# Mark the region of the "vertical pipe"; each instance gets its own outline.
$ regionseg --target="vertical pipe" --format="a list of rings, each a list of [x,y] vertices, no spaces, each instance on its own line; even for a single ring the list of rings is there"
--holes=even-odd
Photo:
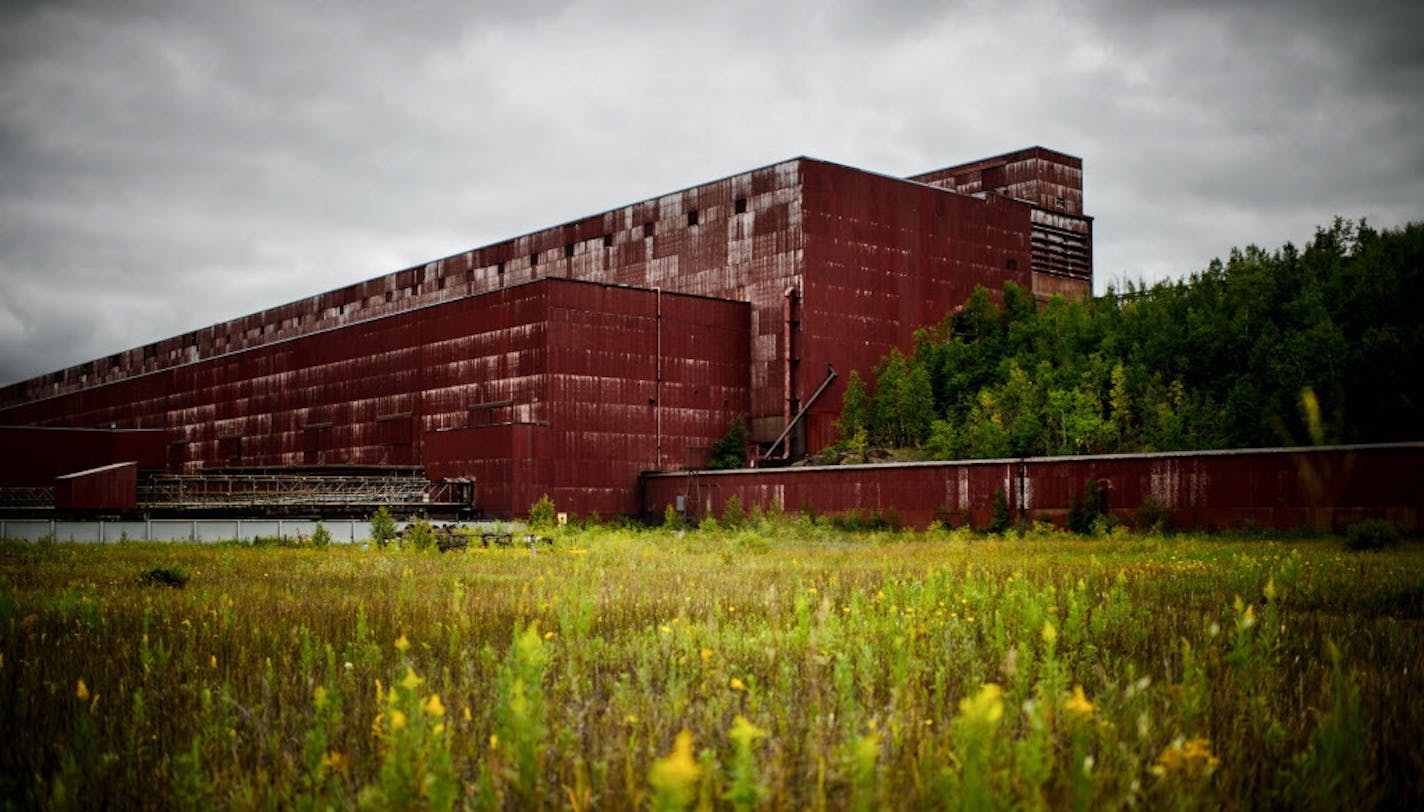
[[[663,466],[662,447],[662,376],[661,340],[662,326],[661,295],[661,287],[655,287],[656,307],[656,349],[655,372],[655,411],[656,433],[656,470],[662,470]]]
[[[793,406],[793,380],[792,367],[793,349],[792,345],[793,337],[792,327],[795,289],[788,287],[784,293],[783,304],[782,342],[783,414],[782,425],[789,426],[796,410]],[[782,457],[790,459],[789,448],[791,444],[788,438]]]

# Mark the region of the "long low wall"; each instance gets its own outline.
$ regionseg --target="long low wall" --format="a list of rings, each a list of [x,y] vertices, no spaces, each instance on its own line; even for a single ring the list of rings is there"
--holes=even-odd
[[[1081,494],[1086,481],[1099,483],[1111,514],[1130,522],[1146,503],[1168,510],[1172,526],[1179,529],[1314,528],[1339,531],[1363,519],[1385,518],[1407,533],[1419,531],[1424,491],[1417,474],[1424,469],[1424,443],[1397,444],[937,462],[647,474],[642,481],[644,514],[650,518],[661,515],[669,505],[693,517],[721,513],[730,497],[736,496],[745,508],[778,504],[788,511],[810,508],[823,513],[894,510],[908,525],[923,526],[936,519],[978,527],[990,524],[995,491],[1001,491],[1013,517],[1065,524],[1073,497]]]
[[[256,538],[266,538],[312,536],[319,522],[308,520],[245,520],[231,519],[116,521],[69,521],[22,519],[0,520],[0,539],[33,541],[51,539],[61,542],[182,541],[194,542],[251,541]],[[337,543],[359,542],[370,538],[370,524],[364,521],[335,520],[321,522]]]
[[[246,542],[259,538],[309,538],[314,534],[318,520],[278,520],[210,519],[188,520],[158,519],[142,521],[67,521],[36,519],[0,519],[0,539],[27,541],[53,540],[60,542],[112,543],[133,541],[217,543],[236,540]],[[330,532],[332,543],[360,543],[371,539],[371,524],[361,520],[332,520],[319,522]],[[460,522],[459,526],[470,529],[507,531],[509,525],[492,522]],[[397,521],[396,529],[404,529],[410,523]]]

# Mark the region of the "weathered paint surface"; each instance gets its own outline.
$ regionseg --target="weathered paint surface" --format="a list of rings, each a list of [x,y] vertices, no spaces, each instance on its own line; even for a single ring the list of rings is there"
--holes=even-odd
[[[136,506],[138,466],[135,462],[123,462],[61,476],[55,479],[54,499],[57,510],[103,510],[122,511],[133,510]]]
[[[922,527],[936,519],[979,527],[989,525],[995,491],[1001,491],[1013,515],[1032,520],[1065,523],[1072,497],[1079,494],[1088,480],[1101,483],[1111,513],[1127,521],[1150,499],[1169,511],[1173,527],[1202,529],[1318,527],[1338,531],[1367,518],[1385,518],[1406,531],[1419,530],[1424,497],[1411,473],[1424,464],[1424,443],[1383,446],[1352,446],[1310,449],[1274,449],[1132,455],[799,468],[645,475],[643,513],[651,518],[680,503],[691,515],[720,514],[729,498],[735,495],[746,507],[779,505],[792,511],[808,507],[824,513],[892,510],[908,523]]]
[[[1073,297],[1090,295],[1092,287],[1092,219],[1083,215],[1081,159],[1039,147],[1035,147],[916,176],[910,179],[967,194],[1003,196],[1028,203],[1032,206],[1031,251],[1030,265],[1032,272],[1031,288],[1035,294],[1045,298],[1057,294]]]
[[[117,462],[133,461],[142,469],[160,469],[164,466],[165,432],[158,430],[121,430],[0,425],[0,487],[15,486],[50,486],[56,477]]]
[[[694,449],[708,447],[746,407],[747,304],[564,280],[543,280],[165,370],[7,410],[4,420],[165,428],[169,470],[192,473],[206,468],[359,465],[425,465],[431,478],[475,479],[477,500],[486,493],[498,512],[523,511],[544,492],[586,511],[635,512],[637,472],[659,467],[659,440],[664,468],[700,463]]]

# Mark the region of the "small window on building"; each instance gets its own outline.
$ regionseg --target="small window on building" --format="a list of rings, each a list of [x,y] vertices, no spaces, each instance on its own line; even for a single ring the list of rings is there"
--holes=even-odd
[[[1015,258],[1008,258],[1006,261],[1006,270],[1017,270],[1017,262]]]
[[[387,303],[393,302],[393,291],[387,290],[385,293],[384,298]]]
[[[575,247],[573,243],[567,243],[564,247],[564,254],[565,258],[572,258],[574,255]]]
[[[443,290],[446,288],[446,278],[441,276],[438,280],[438,289]]]
[[[338,306],[338,315],[344,315],[345,310],[345,306],[346,305],[342,304]]]
[[[735,199],[734,208],[735,213],[742,214],[747,212],[747,198],[743,197]]]
[[[496,267],[497,275],[502,276],[505,272],[505,262],[499,262]]]
[[[645,238],[650,238],[654,236],[655,226],[653,222],[646,222],[643,227],[643,233]]]
[[[530,254],[530,263],[532,267],[538,264],[539,256],[537,252],[535,252]]]
[[[699,219],[699,211],[696,209],[692,209],[687,214],[687,222],[688,226],[694,226],[698,225]]]
[[[1058,209],[1063,209],[1066,207],[1066,200],[1062,197],[1055,197],[1055,203]]]
[[[413,285],[408,288],[408,295],[413,297],[417,295],[417,291],[418,287],[417,285]]]
[[[603,235],[603,246],[606,248],[613,246],[613,235],[610,233]]]

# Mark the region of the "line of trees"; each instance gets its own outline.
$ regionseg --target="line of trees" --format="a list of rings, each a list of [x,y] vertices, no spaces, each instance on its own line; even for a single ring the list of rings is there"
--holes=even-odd
[[[910,355],[892,349],[874,369],[871,382],[850,373],[833,455],[858,462],[870,448],[910,448],[917,457],[945,459],[1249,447],[1316,442],[1371,442],[1419,439],[1424,403],[1424,223],[1379,231],[1339,218],[1300,250],[1289,244],[1271,253],[1252,245],[1186,279],[1139,285],[1081,301],[1054,297],[1040,307],[1028,291],[1009,283],[998,298],[982,287],[938,325],[919,331]]]

